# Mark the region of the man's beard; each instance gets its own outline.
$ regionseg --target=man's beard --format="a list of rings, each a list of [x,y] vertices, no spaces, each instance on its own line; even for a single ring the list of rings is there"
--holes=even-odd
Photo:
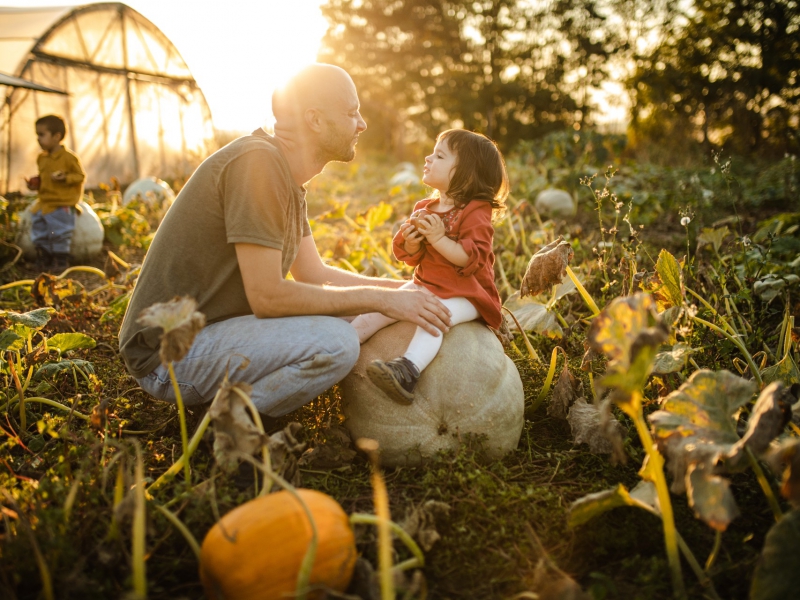
[[[355,155],[354,139],[355,135],[347,135],[340,131],[334,121],[327,121],[328,129],[328,134],[321,142],[318,154],[320,158],[326,163],[331,161],[348,162],[354,159]]]

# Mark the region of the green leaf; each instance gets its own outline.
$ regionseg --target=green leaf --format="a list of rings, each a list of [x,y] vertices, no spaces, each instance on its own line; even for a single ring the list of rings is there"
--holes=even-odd
[[[61,354],[78,349],[94,348],[96,344],[95,340],[89,336],[82,333],[62,333],[53,336],[47,340],[47,346],[48,350],[55,349]]]
[[[4,330],[0,335],[0,352],[13,351],[19,351],[24,347],[25,339],[18,335],[13,330]]]
[[[766,383],[770,383],[774,381],[780,381],[789,387],[794,383],[800,383],[800,371],[790,353],[775,365],[765,369],[761,372],[762,380]]]
[[[704,464],[693,464],[688,469],[686,478],[688,501],[695,512],[695,516],[713,528],[719,531],[725,531],[730,522],[741,513],[730,490],[730,481],[710,473],[710,467]]]
[[[593,320],[589,332],[589,339],[591,346],[596,352],[606,354],[610,361],[618,362],[626,365],[630,364],[632,346],[642,332],[652,327],[656,320],[654,310],[655,306],[652,297],[648,294],[638,293],[632,296],[616,298]]]
[[[37,330],[45,326],[50,321],[50,315],[56,311],[51,307],[41,308],[22,314],[11,311],[0,311],[0,316],[4,317],[13,323],[18,323]]]
[[[92,374],[95,372],[92,363],[84,360],[74,359],[69,360],[63,360],[56,362],[48,363],[39,368],[34,375],[34,379],[38,379],[44,377],[51,377],[63,372],[72,370],[74,368],[79,368],[88,374]]]
[[[623,506],[633,506],[634,502],[631,497],[626,487],[619,483],[615,488],[587,495],[573,502],[569,509],[568,522],[568,526],[571,528],[581,525],[606,512],[615,508]]]
[[[660,448],[668,457],[668,465],[673,476],[672,490],[679,494],[685,490],[685,478],[688,467],[693,464],[704,463],[713,464],[721,457],[727,454],[739,440],[736,428],[736,416],[740,408],[749,402],[756,390],[756,384],[725,371],[698,370],[680,388],[667,396],[661,409],[649,415],[648,419],[654,427],[654,436]]]
[[[640,481],[630,492],[621,483],[614,488],[585,496],[574,502],[569,508],[568,527],[574,528],[610,510],[623,506],[630,506],[637,507],[660,514],[655,487],[652,483]]]
[[[709,228],[703,228],[702,232],[697,237],[697,247],[700,248],[707,245],[712,245],[715,251],[718,253],[724,240],[730,233],[728,227],[724,225],[724,227],[715,229]]]
[[[684,343],[676,343],[670,350],[657,353],[655,357],[652,372],[655,374],[667,374],[681,371],[685,367],[688,357],[692,351],[691,347]]]
[[[768,531],[761,556],[756,566],[750,590],[750,600],[773,600],[796,597],[800,586],[800,510],[796,509],[787,514]]]
[[[626,395],[640,389],[646,384],[657,349],[667,339],[667,331],[655,313],[655,308],[652,296],[640,293],[633,296],[615,299],[593,320],[588,335],[591,348],[597,352],[605,353],[610,359],[605,377],[598,382],[601,389],[606,388],[615,388],[614,402],[619,403],[625,401]]]
[[[683,299],[683,292],[681,280],[681,270],[678,262],[673,255],[663,248],[659,254],[656,266],[656,270],[662,282],[662,286],[660,293],[669,303],[672,306],[681,306]]]

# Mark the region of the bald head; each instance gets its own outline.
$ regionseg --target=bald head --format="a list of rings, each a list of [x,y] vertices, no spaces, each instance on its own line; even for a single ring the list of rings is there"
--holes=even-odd
[[[291,123],[297,124],[302,121],[302,116],[307,109],[329,106],[356,94],[355,85],[347,72],[336,66],[319,63],[314,63],[304,68],[292,77],[285,85],[274,92],[272,98],[272,108],[277,127]]]

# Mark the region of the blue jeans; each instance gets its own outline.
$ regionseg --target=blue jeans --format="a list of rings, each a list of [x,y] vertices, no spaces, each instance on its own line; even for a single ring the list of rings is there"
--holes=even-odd
[[[358,337],[352,326],[343,319],[323,316],[310,316],[262,319],[251,315],[233,318],[206,326],[199,332],[188,354],[173,366],[183,401],[188,406],[212,401],[227,372],[231,382],[246,382],[253,387],[251,397],[259,412],[276,417],[292,412],[316,397],[348,374],[358,358],[360,347]],[[143,389],[157,398],[172,402],[176,401],[168,369],[162,365],[148,375],[137,380]]]
[[[34,246],[42,248],[51,254],[66,254],[70,252],[72,237],[76,222],[75,209],[71,207],[60,207],[47,214],[38,211],[32,215],[31,240]]]

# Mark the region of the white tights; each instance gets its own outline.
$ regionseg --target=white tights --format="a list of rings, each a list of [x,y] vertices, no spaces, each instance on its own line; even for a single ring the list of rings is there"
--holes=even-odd
[[[418,326],[406,352],[403,356],[412,362],[421,372],[431,363],[437,354],[442,344],[443,338],[442,334],[436,337]],[[368,313],[357,316],[351,323],[358,333],[359,339],[362,344],[379,330],[398,321],[379,313]],[[466,298],[460,297],[439,300],[450,310],[452,326],[477,319],[479,314],[474,306]],[[399,289],[418,289],[422,290],[426,289],[410,281]]]

